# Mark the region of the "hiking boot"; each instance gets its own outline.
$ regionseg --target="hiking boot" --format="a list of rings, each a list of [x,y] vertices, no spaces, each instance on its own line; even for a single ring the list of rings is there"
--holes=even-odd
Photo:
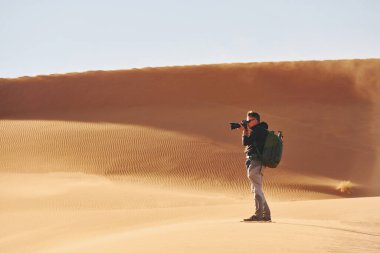
[[[269,216],[263,216],[261,220],[263,221],[270,222],[271,222],[271,217]]]
[[[250,217],[243,220],[246,221],[260,221],[263,219],[261,217],[254,215],[253,215]]]

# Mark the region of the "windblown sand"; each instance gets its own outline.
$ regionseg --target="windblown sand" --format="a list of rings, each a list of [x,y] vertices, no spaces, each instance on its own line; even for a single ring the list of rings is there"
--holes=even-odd
[[[98,71],[0,80],[0,252],[380,252],[380,60],[359,60],[226,64],[135,69],[119,71]],[[282,130],[284,134],[284,154],[279,169],[264,168],[264,189],[272,211],[272,223],[242,223],[238,221],[253,214],[254,207],[244,163],[245,159],[239,130],[231,131],[228,123],[243,120],[248,109],[258,111],[271,130]]]

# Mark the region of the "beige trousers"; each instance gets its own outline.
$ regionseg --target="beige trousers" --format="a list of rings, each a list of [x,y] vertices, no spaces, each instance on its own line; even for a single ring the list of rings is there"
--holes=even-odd
[[[256,212],[255,210],[255,215],[262,217],[262,216],[266,217],[270,217],[270,210],[266,200],[265,197],[262,186],[263,178],[262,170],[263,166],[261,161],[247,159],[246,161],[247,173],[247,177],[249,178],[251,185],[251,192],[252,192],[255,204]]]

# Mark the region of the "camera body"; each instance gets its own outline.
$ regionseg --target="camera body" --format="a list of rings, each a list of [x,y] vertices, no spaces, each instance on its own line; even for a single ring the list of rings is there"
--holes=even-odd
[[[249,121],[247,120],[242,120],[241,123],[229,123],[231,128],[231,130],[237,129],[241,127],[242,126],[245,128],[247,128]]]

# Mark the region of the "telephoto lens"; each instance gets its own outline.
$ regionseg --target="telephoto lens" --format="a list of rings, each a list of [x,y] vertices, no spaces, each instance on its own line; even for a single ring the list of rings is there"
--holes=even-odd
[[[247,128],[249,121],[245,120],[242,120],[241,123],[229,123],[231,128],[231,130],[237,129],[241,127],[242,126],[245,128]]]
[[[240,128],[241,125],[238,123],[229,123],[231,128],[231,130],[233,130],[239,128]]]

